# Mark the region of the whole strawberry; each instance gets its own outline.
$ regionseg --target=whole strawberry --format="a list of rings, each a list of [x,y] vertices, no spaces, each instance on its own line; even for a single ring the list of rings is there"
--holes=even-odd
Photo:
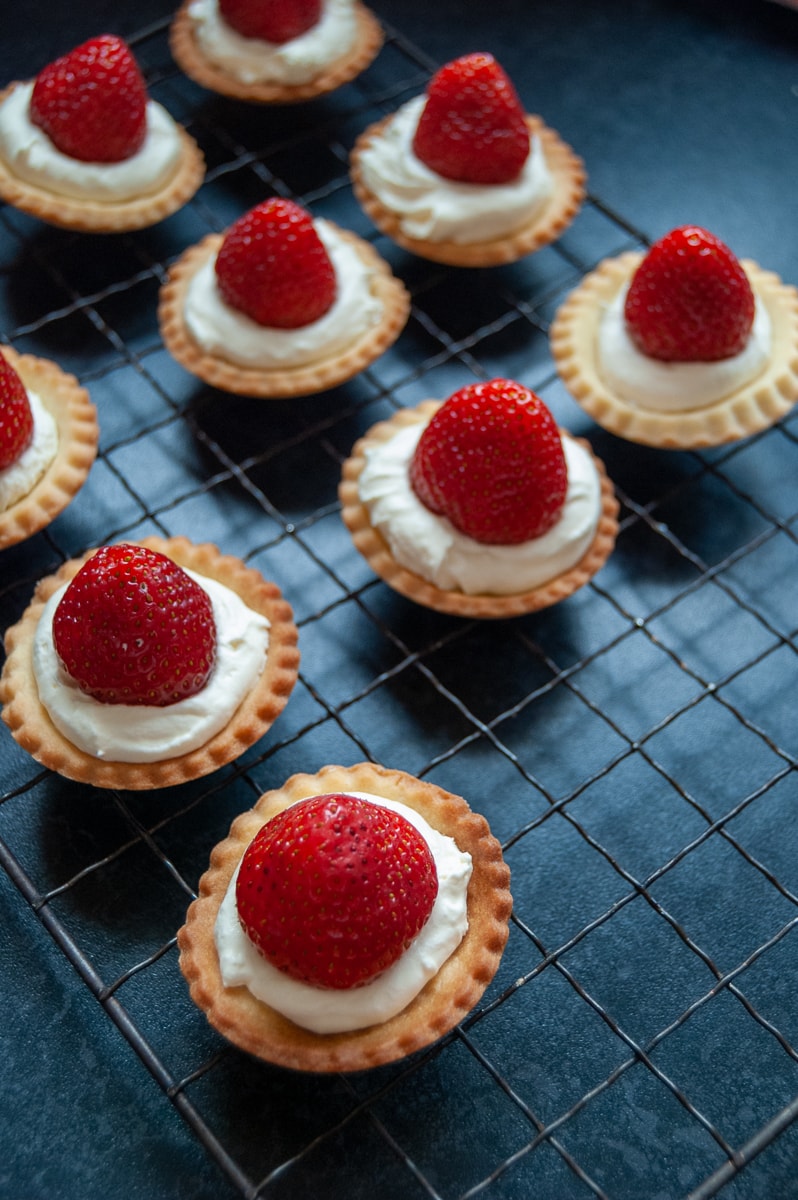
[[[84,692],[102,703],[165,706],[198,693],[205,684],[215,663],[216,629],[209,595],[176,563],[164,555],[144,547],[124,543],[99,548],[77,572],[57,606],[53,622],[54,647],[65,670]]]
[[[321,15],[321,0],[219,0],[219,10],[225,21],[242,36],[264,40],[274,44],[280,44],[296,38],[318,23]]]
[[[62,153],[78,160],[105,163],[119,162],[129,158],[141,148],[146,134],[146,88],[136,61],[125,42],[115,35],[101,35],[87,41],[43,68],[35,80],[30,103],[30,120],[43,130]]]
[[[717,361],[733,356],[744,348],[753,325],[755,301],[748,277],[732,251],[719,239],[699,226],[688,225],[672,231],[653,245],[634,275],[626,297],[624,315],[629,336],[645,355],[662,361]]]
[[[236,897],[239,919],[250,940],[272,965],[295,979],[320,987],[343,989],[364,984],[391,966],[422,929],[432,909],[438,886],[434,860],[425,839],[401,814],[366,800],[343,794],[328,794],[305,799],[283,811],[264,825],[243,856],[236,884]]]
[[[279,328],[298,328],[319,319],[333,304],[337,288],[334,268],[308,213],[292,201],[274,198],[263,202],[247,212],[230,227],[217,256],[215,269],[218,286],[223,299],[232,307],[242,312],[260,325]]]
[[[418,158],[433,171],[452,180],[481,184],[504,183],[517,178],[529,154],[529,133],[523,109],[512,83],[496,60],[489,53],[475,53],[454,60],[439,70],[428,86],[426,101],[414,136],[413,149]]]
[[[33,435],[33,419],[27,392],[18,374],[4,356],[0,352],[0,470],[4,470],[14,464],[30,443]]]
[[[567,490],[567,470],[560,434],[551,414],[537,394],[517,382],[496,378],[489,382],[470,385],[453,394],[435,413],[422,434],[410,465],[410,483],[422,503],[434,513],[447,517],[458,530],[481,543],[515,544],[543,535],[560,516]]]

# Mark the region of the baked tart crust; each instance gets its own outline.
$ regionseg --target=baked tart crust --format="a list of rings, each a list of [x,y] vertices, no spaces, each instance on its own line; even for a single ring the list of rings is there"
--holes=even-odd
[[[194,139],[178,124],[181,147],[181,154],[175,173],[156,191],[120,202],[103,202],[60,195],[18,177],[0,156],[0,197],[12,206],[54,226],[83,232],[100,233],[115,233],[142,229],[156,224],[179,209],[190,200],[203,182],[205,171],[204,157]],[[0,105],[18,84],[17,80],[0,92]]]
[[[554,181],[553,191],[545,203],[535,210],[529,221],[512,232],[493,240],[463,245],[449,241],[435,242],[408,237],[401,230],[401,216],[386,207],[366,185],[362,174],[361,155],[372,139],[383,131],[393,118],[391,114],[366,128],[358,137],[350,155],[350,172],[354,193],[361,206],[377,228],[402,248],[422,258],[452,266],[473,268],[500,265],[518,260],[558,238],[572,222],[584,200],[586,192],[586,173],[584,164],[567,143],[537,115],[527,114],[526,119],[530,134],[540,138],[546,162]]]
[[[177,12],[170,28],[170,48],[177,65],[195,82],[208,89],[230,98],[253,103],[287,105],[310,100],[339,88],[364,71],[378,54],[383,44],[383,32],[379,22],[369,9],[359,3],[355,5],[357,32],[353,44],[345,54],[323,68],[316,77],[304,83],[294,85],[264,82],[246,83],[236,78],[206,58],[198,42],[189,13],[190,0],[185,0]]]
[[[0,550],[23,541],[49,524],[70,502],[82,486],[96,457],[99,432],[96,411],[87,391],[80,385],[75,377],[65,372],[55,362],[28,354],[20,354],[9,346],[1,346],[0,351],[17,372],[26,388],[37,393],[57,424],[58,442],[55,458],[31,490],[7,509],[0,511]]]
[[[551,351],[563,382],[583,409],[603,428],[630,441],[661,448],[696,449],[715,446],[750,436],[772,425],[790,411],[798,397],[798,291],[750,260],[740,260],[754,290],[769,314],[772,331],[772,354],[769,366],[758,376],[729,395],[702,408],[679,412],[660,413],[638,407],[612,392],[602,379],[597,358],[598,327],[604,311],[632,276],[643,257],[642,252],[628,252],[616,258],[603,260],[566,299],[556,314],[550,330]]]
[[[187,370],[212,386],[235,394],[267,399],[288,398],[313,394],[336,386],[353,377],[377,359],[398,337],[407,322],[410,309],[410,297],[404,285],[370,244],[356,235],[329,222],[341,238],[353,246],[361,259],[372,272],[371,288],[382,304],[382,317],[349,346],[313,363],[297,367],[261,368],[242,366],[205,351],[193,338],[184,321],[185,298],[191,279],[204,264],[217,253],[224,239],[224,233],[209,235],[183,253],[170,270],[159,297],[158,314],[162,338],[171,355]]]
[[[3,719],[17,743],[44,766],[68,778],[100,787],[139,790],[170,787],[205,775],[234,760],[262,736],[281,713],[295,684],[298,668],[297,631],[290,606],[277,587],[236,557],[224,555],[213,544],[194,544],[182,537],[170,538],[148,537],[136,543],[167,555],[182,566],[219,581],[238,594],[251,609],[265,615],[270,623],[267,659],[261,677],[233,715],[227,726],[202,746],[181,756],[152,763],[129,763],[101,760],[79,749],[56,729],[39,699],[32,661],[33,639],[44,604],[56,590],[71,579],[94,551],[65,563],[57,572],[39,581],[32,600],[20,620],[6,632],[7,657],[0,680],[0,698]]]
[[[441,589],[396,562],[382,533],[372,525],[368,509],[359,496],[358,479],[364,467],[369,447],[389,440],[404,426],[428,422],[443,402],[429,400],[412,409],[401,409],[392,418],[378,423],[356,442],[351,454],[343,465],[339,493],[342,519],[351,533],[355,546],[378,576],[393,589],[415,602],[444,613],[462,617],[494,619],[517,616],[548,607],[566,598],[589,581],[605,563],[614,546],[617,534],[619,505],[603,464],[584,439],[573,439],[590,453],[599,476],[601,493],[601,513],[593,541],[579,562],[561,575],[533,589],[510,595],[469,594]]]
[[[263,794],[253,809],[236,817],[229,834],[211,853],[209,867],[200,880],[198,897],[190,906],[185,923],[177,935],[180,967],[189,985],[191,997],[217,1031],[240,1048],[271,1063],[297,1070],[318,1072],[357,1071],[399,1059],[430,1044],[452,1029],[477,1003],[496,972],[507,938],[512,901],[509,890],[509,870],[484,817],[472,811],[462,798],[404,773],[367,762],[348,767],[328,765],[315,774],[295,774],[281,787]],[[458,947],[412,1002],[400,1013],[384,1023],[348,1033],[319,1035],[299,1027],[253,996],[245,986],[223,987],[214,938],[214,926],[218,910],[233,874],[248,844],[266,821],[293,802],[323,793],[363,791],[398,801],[419,812],[439,831],[453,837],[460,849],[472,854],[473,871],[467,894],[469,929]]]

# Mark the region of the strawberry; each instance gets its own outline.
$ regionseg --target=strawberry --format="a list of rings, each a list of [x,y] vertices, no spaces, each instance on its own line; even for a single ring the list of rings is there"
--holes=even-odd
[[[45,132],[60,152],[78,160],[105,163],[119,162],[130,157],[140,149],[145,139],[147,94],[142,76],[130,49],[122,39],[113,35],[101,35],[87,41],[43,68],[35,80],[30,103],[30,120]]]
[[[18,374],[4,356],[0,352],[0,471],[14,464],[30,443],[33,435],[33,419],[27,392]]]
[[[259,204],[239,218],[228,230],[216,259],[216,278],[223,299],[232,307],[244,313],[260,325],[281,328],[296,328],[318,320],[333,304],[337,288],[334,268],[307,212],[291,201],[274,197]]]
[[[228,25],[245,37],[256,38],[275,44],[281,44],[298,37],[319,22],[322,8],[321,0],[219,0],[219,11]]]
[[[439,70],[427,87],[426,100],[413,140],[413,149],[418,158],[437,174],[456,181],[485,184],[509,182],[518,176],[529,154],[529,132],[523,109],[512,83],[496,60],[489,53],[474,53],[454,60]]]
[[[437,874],[432,854],[424,838],[403,815],[372,802],[344,794],[328,794],[305,799],[282,811],[264,825],[244,853],[236,884],[237,909],[243,928],[259,952],[274,966],[291,977],[316,986],[338,989],[356,987],[376,977],[397,960],[427,922],[437,891]]]
[[[207,681],[215,662],[216,629],[209,595],[179,565],[164,555],[141,546],[123,543],[99,548],[77,572],[58,604],[53,621],[54,646],[63,667],[83,692],[104,703],[165,706],[198,693]]]
[[[548,409],[534,392],[514,381],[498,379],[471,385],[456,392],[437,410],[422,434],[410,464],[410,482],[420,501],[434,513],[447,517],[457,529],[478,542],[513,545],[543,535],[559,518],[567,490],[567,470],[559,431]]]
[[[673,230],[653,245],[634,275],[626,297],[624,315],[629,335],[644,355],[663,361],[715,361],[733,356],[744,348],[754,320],[754,296],[746,273],[730,249],[714,235],[699,226],[686,226]]]

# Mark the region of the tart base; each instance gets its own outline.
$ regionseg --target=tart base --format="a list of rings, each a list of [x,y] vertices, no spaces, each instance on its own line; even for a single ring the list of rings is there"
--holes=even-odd
[[[211,853],[210,866],[200,880],[199,891],[177,936],[181,970],[189,985],[192,999],[223,1036],[242,1049],[266,1061],[296,1070],[317,1072],[358,1071],[402,1058],[428,1045],[447,1033],[475,1006],[495,974],[506,942],[512,902],[509,890],[509,870],[483,816],[471,811],[463,799],[406,773],[363,762],[351,767],[327,766],[315,774],[293,775],[282,787],[264,794],[253,809],[236,817],[229,834]],[[365,791],[401,802],[421,813],[434,828],[454,838],[460,849],[470,853],[474,864],[467,896],[469,927],[459,946],[411,1003],[400,1013],[384,1023],[348,1033],[319,1035],[301,1028],[253,996],[245,986],[226,988],[222,983],[214,937],[214,925],[221,902],[246,847],[265,822],[292,803],[321,793]]]
[[[189,78],[207,89],[233,99],[260,104],[288,105],[307,101],[330,92],[348,83],[367,68],[380,51],[383,43],[382,28],[375,16],[362,4],[356,4],[357,33],[352,47],[338,59],[324,67],[314,79],[295,85],[265,82],[243,83],[206,58],[195,35],[193,23],[189,14],[190,0],[184,0],[173,20],[170,30],[170,48],[175,61]]]
[[[573,439],[590,452],[599,477],[602,509],[593,542],[577,564],[556,578],[535,588],[512,595],[469,594],[441,589],[396,562],[382,533],[371,524],[368,508],[360,499],[358,481],[365,464],[368,447],[390,440],[402,428],[412,424],[426,423],[440,407],[442,402],[429,400],[412,409],[400,409],[391,419],[377,423],[356,444],[343,466],[339,492],[342,519],[349,530],[356,548],[366,559],[374,572],[396,591],[417,603],[447,614],[471,618],[499,619],[522,615],[548,607],[566,598],[589,581],[605,563],[614,546],[617,534],[619,505],[603,465],[583,439]]]
[[[267,399],[290,398],[317,393],[339,385],[365,369],[397,339],[407,321],[410,309],[410,297],[402,282],[393,275],[390,268],[369,243],[350,232],[334,226],[339,236],[355,247],[360,258],[372,272],[371,288],[382,304],[382,316],[379,322],[362,333],[350,346],[316,362],[302,366],[269,369],[242,366],[207,352],[195,341],[184,321],[185,298],[190,282],[200,268],[217,253],[225,234],[210,234],[186,251],[171,268],[159,297],[158,314],[162,337],[168,350],[183,367],[212,386],[231,393]]]
[[[771,364],[759,376],[731,394],[700,409],[678,412],[657,412],[637,406],[612,392],[603,381],[598,361],[598,329],[604,311],[629,280],[644,256],[639,252],[630,252],[601,262],[568,297],[556,313],[550,332],[551,350],[561,379],[579,404],[601,426],[624,439],[654,447],[670,449],[701,449],[745,438],[768,427],[788,413],[798,398],[798,291],[750,260],[740,260],[753,288],[769,313],[773,338]]]
[[[402,217],[385,206],[365,184],[360,157],[375,136],[379,136],[394,117],[390,115],[368,127],[357,139],[350,156],[350,172],[354,193],[362,208],[378,229],[404,249],[422,258],[452,266],[473,268],[500,265],[515,261],[539,249],[559,237],[573,220],[582,204],[586,193],[586,174],[583,162],[565,142],[537,116],[529,114],[526,119],[530,134],[540,138],[546,162],[554,182],[554,189],[546,202],[536,209],[529,221],[512,232],[496,239],[464,245],[450,241],[435,242],[408,237],[401,229]]]
[[[284,708],[295,683],[298,670],[297,632],[289,604],[282,598],[279,588],[235,557],[222,555],[212,544],[194,544],[181,537],[168,539],[149,537],[137,543],[164,554],[183,566],[231,587],[251,609],[266,616],[270,623],[267,660],[259,680],[232,716],[227,726],[197,749],[175,758],[149,763],[130,763],[101,760],[79,749],[57,730],[39,699],[32,658],[35,631],[45,603],[59,587],[71,580],[93,551],[78,559],[69,560],[54,574],[38,582],[32,601],[19,621],[7,631],[5,642],[7,657],[0,680],[0,698],[3,719],[17,743],[44,766],[65,777],[97,787],[140,790],[170,787],[208,774],[242,754],[264,734]]]

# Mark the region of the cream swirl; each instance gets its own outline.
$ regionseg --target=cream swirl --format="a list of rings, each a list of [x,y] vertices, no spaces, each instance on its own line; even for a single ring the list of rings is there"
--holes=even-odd
[[[0,472],[0,513],[5,511],[29,494],[55,458],[58,447],[58,431],[56,421],[37,394],[31,391],[27,393],[33,419],[33,432],[31,441],[16,461]]]

